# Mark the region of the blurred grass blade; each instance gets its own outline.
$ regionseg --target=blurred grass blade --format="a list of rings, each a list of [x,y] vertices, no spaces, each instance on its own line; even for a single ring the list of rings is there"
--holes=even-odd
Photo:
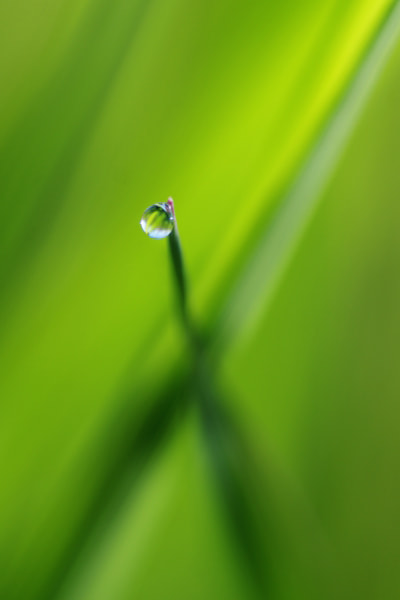
[[[309,156],[288,192],[280,199],[272,216],[268,215],[265,230],[249,254],[247,261],[227,295],[214,328],[213,345],[225,347],[244,332],[249,335],[262,311],[266,309],[302,234],[312,216],[322,192],[338,161],[360,114],[362,108],[385,62],[397,39],[400,29],[400,2],[395,2],[388,12],[365,52],[351,82],[312,149]]]
[[[213,397],[213,403],[201,403],[201,414],[204,438],[210,461],[210,468],[214,478],[215,486],[220,495],[223,511],[226,516],[227,525],[230,527],[240,555],[253,581],[255,587],[263,596],[268,595],[270,585],[268,567],[265,561],[265,541],[261,532],[260,520],[254,511],[252,491],[248,484],[247,477],[253,466],[249,461],[244,449],[244,445],[238,429],[232,421],[231,417]]]
[[[187,412],[187,382],[185,378],[174,377],[164,389],[157,402],[153,404],[142,419],[129,415],[132,398],[128,398],[123,405],[125,409],[117,415],[112,432],[110,424],[104,433],[105,439],[99,446],[109,449],[102,466],[96,489],[93,493],[89,504],[82,513],[79,525],[71,538],[40,595],[40,600],[52,600],[62,592],[64,584],[68,580],[99,527],[104,526],[104,521],[113,521],[112,514],[118,513],[126,495],[126,487],[131,494],[141,484],[142,476],[165,446],[169,438],[180,425]],[[94,457],[95,464],[89,466],[87,477],[98,469],[98,456]],[[9,592],[10,598],[14,597],[15,590]]]

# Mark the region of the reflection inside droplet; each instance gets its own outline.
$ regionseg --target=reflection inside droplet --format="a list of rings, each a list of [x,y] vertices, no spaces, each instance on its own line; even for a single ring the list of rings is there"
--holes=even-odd
[[[151,238],[160,239],[167,237],[172,232],[174,225],[174,218],[168,203],[158,203],[147,208],[143,214],[140,224],[144,232]]]

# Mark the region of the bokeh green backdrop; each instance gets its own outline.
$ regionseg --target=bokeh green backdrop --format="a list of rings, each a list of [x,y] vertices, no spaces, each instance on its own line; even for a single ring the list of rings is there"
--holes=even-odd
[[[396,41],[400,18],[397,2],[386,0],[251,2],[152,0],[0,0],[0,399],[1,494],[0,499],[0,597],[6,599],[150,599],[335,598],[390,600],[398,597],[399,482],[400,312],[399,157],[400,47]],[[144,208],[174,196],[190,284],[190,305],[198,323],[213,337],[222,322],[222,357],[216,375],[224,409],[236,420],[251,460],[239,459],[245,505],[257,534],[256,555],[249,556],[220,493],[195,402],[164,435],[162,424],[140,438],[142,424],[165,391],[166,404],[189,393],[168,386],[184,377],[188,363],[186,342],[175,313],[166,243],[147,239],[137,225]],[[263,570],[261,584],[251,566],[257,559]],[[292,197],[300,197],[304,212],[298,211]]]

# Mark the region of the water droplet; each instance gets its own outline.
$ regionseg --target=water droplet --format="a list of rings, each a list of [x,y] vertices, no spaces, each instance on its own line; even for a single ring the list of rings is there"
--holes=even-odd
[[[160,239],[167,237],[172,231],[174,227],[174,217],[169,204],[167,203],[158,203],[147,208],[143,214],[140,224],[144,232],[151,238]]]

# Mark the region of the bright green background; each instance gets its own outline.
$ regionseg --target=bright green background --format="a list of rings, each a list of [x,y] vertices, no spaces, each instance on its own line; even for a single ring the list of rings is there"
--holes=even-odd
[[[234,313],[217,377],[226,410],[235,417],[252,459],[238,464],[259,540],[258,554],[266,572],[262,597],[282,599],[361,598],[381,600],[398,598],[399,481],[400,313],[399,157],[400,45],[391,55],[325,193],[317,193],[318,208],[298,245],[296,216],[281,244],[292,251],[289,267],[280,253],[260,257],[252,287],[241,274],[257,255],[257,242],[273,229],[271,215],[300,184],[302,171],[310,165],[311,181],[319,178],[318,147],[334,148],[332,133],[344,125],[335,121],[349,93],[364,97],[356,78],[364,67],[372,85],[383,62],[369,60],[378,43],[389,53],[399,19],[395,1],[255,2],[82,0],[0,1],[0,453],[1,475],[0,524],[0,597],[6,600],[73,599],[249,599],[261,596],[217,485],[196,405],[182,417],[143,466],[135,452],[125,455],[125,436],[133,438],[173,374],[182,379],[188,360],[185,341],[175,315],[166,243],[147,239],[137,225],[146,206],[174,196],[190,282],[192,311],[212,337],[217,317]],[[281,275],[269,297],[264,295],[264,274],[270,263]],[[345,121],[346,132],[356,120]]]

